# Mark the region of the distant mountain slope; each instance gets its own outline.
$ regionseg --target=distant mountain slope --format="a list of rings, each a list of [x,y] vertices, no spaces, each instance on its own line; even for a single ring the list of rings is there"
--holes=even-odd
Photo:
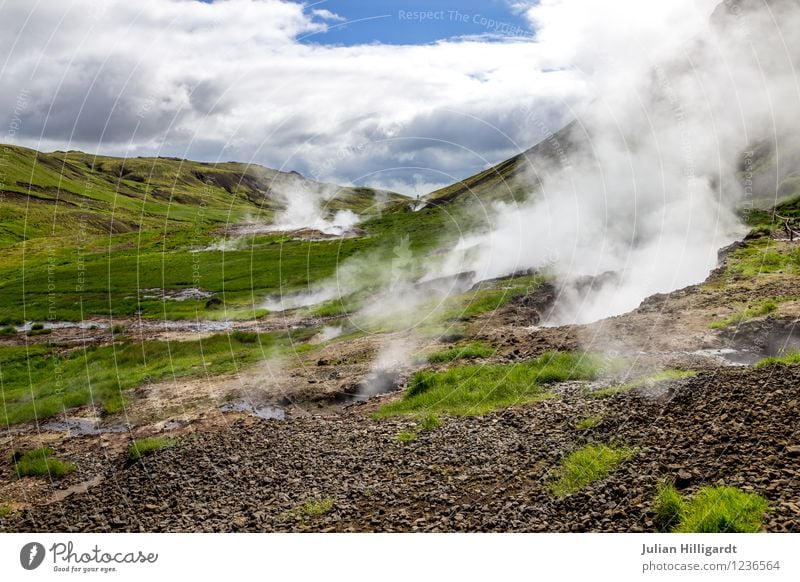
[[[324,205],[330,211],[345,209],[361,212],[377,204],[406,199],[398,194],[366,188],[344,187],[316,182],[293,172],[283,172],[256,165],[230,162],[217,164],[196,162],[173,158],[118,158],[92,155],[78,151],[43,153],[17,146],[0,146],[0,243],[10,243],[53,234],[62,234],[81,228],[93,233],[122,233],[150,226],[164,226],[164,222],[230,221],[249,214],[269,219],[275,211],[285,205],[285,199],[300,189],[312,191],[327,200]]]
[[[573,122],[533,147],[486,170],[426,195],[424,200],[442,205],[457,202],[503,200],[523,200],[541,184],[543,178],[565,163],[589,143],[591,138],[585,132],[585,128]],[[739,181],[746,186],[746,203],[761,209],[768,209],[800,197],[800,138],[787,133],[772,141],[760,141],[752,144],[741,156],[738,175]]]
[[[520,200],[526,197],[548,172],[557,167],[578,145],[586,140],[586,136],[582,133],[579,125],[573,122],[529,149],[486,170],[426,195],[425,200],[442,204],[476,197],[483,201],[495,199]]]

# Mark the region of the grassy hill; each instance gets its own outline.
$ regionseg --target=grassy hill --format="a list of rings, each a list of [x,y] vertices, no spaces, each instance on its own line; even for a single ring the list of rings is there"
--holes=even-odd
[[[117,234],[164,226],[165,222],[176,228],[189,224],[236,221],[249,214],[268,221],[282,204],[281,197],[275,194],[301,188],[328,192],[333,196],[326,208],[332,211],[346,209],[362,212],[383,201],[397,201],[405,198],[397,194],[365,188],[343,187],[318,183],[291,172],[282,172],[255,165],[230,162],[216,164],[196,162],[173,158],[116,158],[92,155],[77,151],[44,153],[16,146],[3,146],[0,158],[0,246],[45,236],[60,236],[80,229],[87,234]]]
[[[489,201],[493,200],[520,201],[526,198],[541,180],[560,165],[586,139],[577,123],[571,123],[565,127],[526,151],[499,163],[481,172],[424,196],[426,201],[447,204],[457,201],[472,200]]]
[[[46,154],[13,145],[0,147],[0,324],[47,320],[82,320],[92,316],[126,316],[140,313],[147,317],[249,317],[263,313],[260,304],[265,293],[298,288],[333,273],[338,262],[372,244],[366,237],[341,241],[300,241],[280,232],[243,238],[223,252],[224,227],[253,217],[268,222],[291,193],[304,188],[326,196],[325,211],[349,209],[368,217],[399,206],[406,198],[391,192],[318,183],[294,173],[239,163],[209,164],[171,158],[114,158],[73,151]],[[216,295],[226,308],[220,311],[218,301],[208,308],[203,300],[164,301],[144,296],[143,290],[178,290],[197,287]]]
[[[43,320],[80,321],[94,316],[174,318],[253,318],[263,314],[265,296],[302,290],[334,274],[338,265],[359,253],[372,252],[371,261],[390,261],[397,242],[408,236],[410,249],[417,257],[470,231],[486,227],[486,214],[475,207],[496,200],[521,200],[535,191],[535,186],[585,143],[587,136],[573,123],[525,152],[425,197],[428,206],[414,213],[401,195],[362,188],[341,188],[307,180],[300,175],[239,163],[210,164],[170,158],[112,158],[71,151],[43,154],[22,147],[0,146],[0,305],[0,325]],[[225,226],[253,216],[269,221],[283,203],[278,193],[300,187],[333,194],[326,207],[330,211],[347,208],[363,214],[362,236],[336,240],[300,240],[284,233],[253,235],[233,241],[225,237]],[[759,196],[753,207],[770,209],[776,201],[791,201],[781,206],[782,213],[796,215],[795,203],[800,193],[800,161],[782,154],[780,172],[776,172],[776,147],[757,143],[742,164],[740,180],[751,179]],[[161,291],[172,292],[196,288],[214,296],[216,300],[190,299],[182,301],[154,298]],[[771,224],[771,214],[752,211],[746,220],[757,227]]]

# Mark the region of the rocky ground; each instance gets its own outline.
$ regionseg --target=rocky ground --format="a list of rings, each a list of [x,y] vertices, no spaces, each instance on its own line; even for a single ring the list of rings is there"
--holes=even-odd
[[[654,531],[651,500],[657,483],[670,478],[690,492],[701,485],[723,483],[763,494],[772,505],[765,526],[770,531],[797,531],[800,527],[800,435],[796,431],[800,402],[800,367],[778,367],[770,369],[726,369],[671,384],[668,390],[636,390],[606,399],[587,398],[578,386],[565,386],[559,399],[476,418],[448,418],[440,429],[421,434],[416,441],[401,444],[395,436],[411,424],[406,420],[374,421],[357,409],[341,416],[280,421],[239,421],[223,430],[200,433],[135,465],[107,469],[102,483],[62,501],[16,513],[1,522],[3,530],[97,531]],[[582,443],[615,441],[635,448],[635,456],[611,476],[561,500],[548,490],[560,457]],[[578,430],[576,421],[596,414],[604,419],[594,429]],[[305,504],[311,500],[330,507],[319,515]]]
[[[800,434],[796,428],[800,404],[800,365],[757,369],[747,365],[765,356],[800,348],[795,275],[778,273],[731,281],[720,268],[705,284],[650,298],[633,312],[586,326],[538,327],[553,290],[546,287],[468,323],[468,334],[498,349],[491,362],[517,362],[553,350],[591,349],[626,359],[628,378],[669,367],[700,372],[695,378],[662,382],[600,399],[587,392],[620,381],[611,377],[595,383],[567,383],[555,386],[556,398],[479,417],[442,417],[442,426],[403,443],[396,437],[413,426],[412,419],[374,420],[369,413],[399,393],[386,394],[360,404],[345,406],[354,390],[367,376],[381,340],[370,336],[325,344],[278,375],[282,398],[296,405],[284,420],[268,420],[237,413],[222,414],[215,404],[237,386],[257,382],[258,375],[155,385],[137,391],[127,425],[111,418],[100,433],[75,434],[22,426],[0,435],[0,502],[13,510],[0,520],[3,531],[656,531],[651,508],[656,484],[671,480],[690,493],[705,485],[725,484],[761,494],[771,502],[764,527],[769,531],[800,531]],[[549,489],[560,460],[569,452],[589,442],[616,443],[633,449],[635,455],[609,476],[566,498],[556,498]],[[77,464],[75,473],[60,481],[14,478],[11,451],[35,445],[56,447],[60,457]],[[782,297],[778,310],[729,328],[711,329],[708,324],[733,314],[741,305],[768,297]],[[132,464],[125,455],[131,438],[163,433],[180,438],[179,443]],[[178,421],[164,418],[163,402],[179,401]],[[591,429],[577,429],[579,420],[591,417],[603,419]]]

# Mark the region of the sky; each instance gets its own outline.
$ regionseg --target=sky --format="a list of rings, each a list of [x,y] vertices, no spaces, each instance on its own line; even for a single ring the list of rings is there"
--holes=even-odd
[[[326,10],[341,17],[331,21],[329,28],[323,33],[308,36],[304,41],[332,45],[347,45],[377,43],[401,45],[429,43],[468,36],[495,35],[498,39],[518,37],[532,37],[533,31],[523,12],[504,0],[432,0],[386,0],[377,2],[368,0],[329,0],[310,4],[308,11]]]
[[[335,183],[377,186],[415,196],[461,179],[530,147],[577,116],[604,91],[603,74],[624,58],[627,67],[650,62],[674,43],[683,42],[705,24],[716,0],[683,0],[654,4],[630,0],[490,0],[481,2],[332,0],[314,3],[273,0],[142,0],[136,3],[122,0],[8,0],[0,3],[0,124],[0,140],[42,150],[77,149],[99,154],[141,156],[164,155],[206,161],[236,161],[256,163]]]

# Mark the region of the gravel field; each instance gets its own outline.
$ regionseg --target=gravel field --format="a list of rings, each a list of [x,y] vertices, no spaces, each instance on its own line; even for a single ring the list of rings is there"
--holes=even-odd
[[[227,429],[195,435],[136,464],[109,472],[101,484],[56,503],[17,512],[0,522],[4,531],[479,531],[608,532],[655,531],[651,512],[654,487],[663,479],[675,479],[688,493],[704,485],[722,483],[762,493],[772,505],[764,525],[767,531],[788,532],[800,530],[800,445],[796,424],[800,407],[800,368],[781,366],[766,369],[728,368],[603,399],[589,398],[576,382],[560,386],[558,398],[477,418],[444,418],[442,426],[404,444],[396,435],[411,426],[410,420],[372,420],[362,405],[341,416],[272,421],[240,420]],[[635,449],[635,455],[610,476],[569,497],[556,499],[548,489],[561,456],[587,442],[616,442]],[[602,415],[603,421],[591,430],[576,429],[577,419]]]

